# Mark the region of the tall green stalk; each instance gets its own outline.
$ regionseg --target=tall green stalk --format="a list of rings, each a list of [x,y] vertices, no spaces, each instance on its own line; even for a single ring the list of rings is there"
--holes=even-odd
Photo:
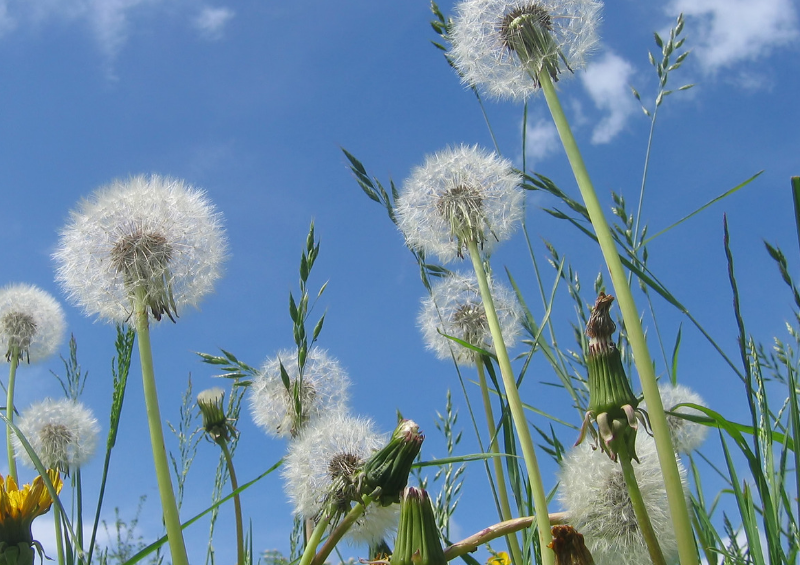
[[[487,420],[487,425],[490,438],[489,450],[494,456],[492,460],[495,473],[495,477],[502,521],[512,520],[512,515],[506,485],[502,460],[499,456],[500,452],[497,439],[497,434],[491,401],[484,368],[481,358],[476,358],[476,364],[484,409]],[[512,563],[519,564],[523,563],[521,551],[516,533],[509,533],[506,538],[511,555]]]
[[[189,565],[169,469],[157,396],[149,331],[149,318],[143,289],[138,289],[136,293],[134,318],[141,364],[145,402],[155,468],[163,514],[173,565]]]
[[[546,71],[537,75],[562,143],[564,147],[593,226],[612,280],[616,296],[625,324],[626,333],[632,349],[653,431],[666,488],[671,516],[677,540],[681,565],[698,565],[698,558],[689,515],[664,411],[657,385],[654,369],[635,303],[614,240],[581,155],[549,75]]]
[[[534,501],[542,561],[543,565],[555,565],[555,555],[548,547],[552,540],[546,497],[538,464],[523,407],[516,385],[516,381],[503,338],[493,300],[477,243],[472,239],[467,242],[467,246],[477,278],[486,315],[493,341],[508,403],[514,424],[520,443]]]
[[[11,358],[10,360],[9,377],[7,390],[6,418],[13,423],[14,411],[14,394],[16,374],[19,362],[20,352],[19,347],[12,345],[10,349]],[[14,449],[12,441],[12,427],[6,426],[7,449],[9,474],[17,484],[19,484]]]
[[[243,524],[240,497],[237,492],[234,496],[234,507],[237,538],[237,565],[245,565],[244,541],[243,532]],[[229,473],[232,491],[235,492],[238,488],[238,482],[236,476],[230,451],[227,446],[226,440],[222,437],[217,437],[216,442],[222,450],[225,458]]]

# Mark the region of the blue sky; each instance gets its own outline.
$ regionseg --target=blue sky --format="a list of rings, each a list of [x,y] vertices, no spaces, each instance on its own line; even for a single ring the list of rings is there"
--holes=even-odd
[[[328,312],[320,343],[342,362],[354,381],[352,405],[389,432],[398,409],[428,431],[425,458],[444,453],[433,422],[451,388],[466,432],[462,453],[476,450],[453,368],[426,352],[414,324],[422,289],[415,262],[383,211],[361,194],[340,151],[341,146],[360,158],[371,174],[400,183],[426,155],[456,142],[492,147],[480,106],[429,41],[435,39],[428,2],[207,2],[199,0],[4,0],[0,2],[0,158],[3,204],[2,281],[33,283],[64,299],[53,280],[52,253],[69,210],[84,196],[115,178],[150,172],[180,177],[205,190],[225,217],[231,251],[224,278],[199,311],[185,312],[176,325],[162,324],[153,331],[155,363],[163,416],[177,423],[179,399],[191,372],[196,392],[218,383],[192,352],[229,349],[254,366],[292,342],[286,299],[296,288],[299,256],[312,218],[323,243],[312,278],[313,288],[330,281],[317,313]],[[765,171],[753,184],[650,244],[651,267],[735,359],[735,333],[722,244],[722,212],[728,215],[749,331],[766,343],[784,331],[792,303],[761,241],[781,244],[795,273],[798,261],[788,177],[798,174],[798,3],[787,0],[675,0],[644,3],[621,0],[603,10],[602,43],[586,69],[558,86],[598,191],[609,205],[611,189],[625,196],[631,211],[638,197],[649,124],[627,85],[634,85],[650,108],[657,84],[646,53],[656,49],[651,32],[667,30],[679,12],[686,13],[686,47],[693,51],[670,85],[698,84],[669,98],[659,112],[643,214],[653,234],[756,173]],[[149,496],[139,528],[146,540],[159,534],[157,496],[136,362],[129,388],[103,516],[112,521],[115,505],[130,518],[141,494]],[[656,302],[668,345],[682,322],[684,330],[679,379],[702,393],[714,408],[737,420],[744,416],[738,382],[696,330],[664,304]],[[68,326],[78,339],[80,364],[90,374],[84,399],[107,432],[114,330],[67,305]],[[546,257],[541,238],[552,242],[581,275],[585,289],[604,268],[599,250],[573,229],[540,211],[554,202],[532,194],[526,223],[537,255]],[[276,479],[262,481],[244,500],[244,511],[253,521],[256,549],[287,549],[291,510]],[[540,97],[529,104],[527,164],[576,197],[578,193]],[[263,435],[243,413],[237,471],[242,481],[256,476],[280,458],[286,445]],[[470,467],[455,535],[470,533],[495,520],[480,465]],[[485,102],[501,153],[521,165],[522,109],[517,103]],[[494,268],[510,267],[538,317],[543,313],[523,239],[520,234],[495,253]],[[202,442],[190,476],[184,517],[206,508],[218,452]],[[62,371],[58,358],[19,369],[18,406],[61,392],[49,370]],[[538,383],[554,379],[543,360],[536,360],[522,399],[578,421],[563,392]],[[218,556],[232,552],[232,511],[226,508],[218,530]],[[569,347],[572,305],[562,288],[555,315]],[[192,562],[202,560],[206,526],[191,529]],[[100,472],[100,456],[83,474],[89,504]],[[452,2],[442,1],[442,12],[452,14]]]

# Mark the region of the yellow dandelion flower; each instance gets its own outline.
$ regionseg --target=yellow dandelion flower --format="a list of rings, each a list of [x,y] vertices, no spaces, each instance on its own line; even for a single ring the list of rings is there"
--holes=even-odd
[[[37,476],[31,484],[26,484],[20,490],[12,476],[3,478],[0,474],[0,559],[6,558],[6,562],[26,563],[27,559],[9,561],[6,554],[11,553],[21,556],[30,555],[32,564],[33,551],[32,547],[39,544],[32,537],[31,526],[35,518],[49,511],[53,501],[41,477]],[[56,470],[49,470],[48,475],[57,493],[61,490],[63,484],[59,474]]]
[[[487,565],[512,565],[510,557],[508,553],[504,551],[501,551],[496,553],[491,557],[487,560]]]

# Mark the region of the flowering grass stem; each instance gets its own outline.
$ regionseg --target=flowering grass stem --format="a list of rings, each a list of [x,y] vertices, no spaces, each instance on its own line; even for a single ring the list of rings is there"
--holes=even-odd
[[[538,76],[544,95],[571,166],[589,215],[610,274],[625,325],[628,340],[631,345],[650,419],[665,483],[673,525],[677,539],[681,565],[698,565],[698,558],[688,510],[663,408],[656,381],[654,369],[636,307],[612,234],[593,186],[584,162],[549,75],[543,71]]]
[[[149,328],[149,320],[145,289],[141,288],[136,290],[134,319],[141,365],[145,402],[155,467],[164,519],[173,565],[188,565],[188,560],[168,465],[154,374]]]
[[[14,409],[14,394],[16,374],[19,362],[20,354],[18,345],[10,348],[11,357],[9,363],[9,376],[7,390],[6,416],[9,421],[13,423]],[[12,428],[7,426],[6,431],[9,474],[19,485],[16,463],[14,446],[12,440]]]
[[[552,539],[547,508],[547,499],[522,403],[517,388],[516,381],[503,338],[477,242],[471,239],[467,245],[479,285],[486,315],[492,336],[508,403],[523,454],[533,498],[541,550],[542,564],[547,565],[555,565],[555,555],[548,547]]]
[[[624,479],[626,486],[636,518],[639,529],[647,545],[650,557],[653,565],[667,565],[660,547],[659,543],[654,531],[645,503],[638,485],[632,464],[631,455],[625,442],[619,442],[618,455]]]
[[[476,364],[483,403],[487,421],[487,425],[490,437],[489,451],[496,456],[492,458],[495,473],[501,517],[503,521],[512,520],[512,515],[505,480],[502,460],[499,456],[500,452],[497,440],[497,434],[491,401],[484,368],[481,358],[476,358]],[[523,564],[522,554],[517,537],[515,533],[508,533],[506,538],[513,563]]]
[[[231,454],[224,437],[220,436],[215,440],[222,450],[226,461],[230,477],[232,491],[234,491],[234,507],[237,538],[237,565],[245,565],[245,559],[242,515],[240,497],[236,492],[238,488],[238,482],[235,473]]]

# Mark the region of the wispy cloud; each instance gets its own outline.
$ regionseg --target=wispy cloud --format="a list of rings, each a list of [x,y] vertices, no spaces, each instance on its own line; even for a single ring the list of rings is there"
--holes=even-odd
[[[194,25],[199,31],[203,37],[213,40],[219,39],[223,36],[224,28],[228,21],[233,18],[234,14],[233,10],[226,8],[208,7],[204,7],[200,13],[194,20]]]
[[[629,118],[638,110],[638,106],[629,88],[630,79],[635,69],[630,63],[621,57],[611,52],[607,52],[601,59],[589,65],[581,77],[583,84],[593,101],[596,107],[604,113],[604,117],[595,126],[592,133],[592,143],[601,144],[610,142],[625,126]]]
[[[680,12],[697,19],[691,23],[694,36],[691,42],[699,46],[695,50],[698,59],[706,72],[711,73],[744,61],[754,61],[767,56],[775,49],[795,42],[800,36],[796,3],[791,0],[673,0],[667,4],[665,11],[671,16]]]
[[[544,159],[552,154],[559,149],[560,145],[557,131],[551,119],[541,118],[537,120],[529,120],[526,126],[525,137],[526,135],[526,157],[529,162],[528,167],[533,167],[535,163]]]

